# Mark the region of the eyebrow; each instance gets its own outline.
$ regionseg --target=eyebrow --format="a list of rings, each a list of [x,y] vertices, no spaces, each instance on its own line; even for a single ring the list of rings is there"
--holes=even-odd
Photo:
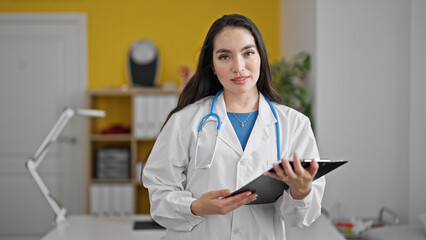
[[[216,52],[216,54],[221,53],[230,53],[231,51],[227,49],[218,49]],[[243,51],[251,48],[255,48],[255,45],[254,44],[250,44],[246,46],[241,49],[240,51]]]

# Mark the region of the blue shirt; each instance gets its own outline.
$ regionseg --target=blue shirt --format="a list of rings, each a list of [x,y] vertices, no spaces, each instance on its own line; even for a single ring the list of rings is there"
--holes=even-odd
[[[236,133],[241,145],[243,150],[244,150],[248,141],[249,137],[254,125],[258,115],[258,111],[253,111],[255,112],[247,113],[235,113],[227,112],[228,117],[230,120]]]

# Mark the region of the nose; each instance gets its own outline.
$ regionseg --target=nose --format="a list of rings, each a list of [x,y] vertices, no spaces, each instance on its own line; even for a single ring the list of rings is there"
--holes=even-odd
[[[242,72],[244,70],[245,66],[244,59],[240,56],[239,56],[235,58],[234,57],[233,62],[232,71],[235,73]]]

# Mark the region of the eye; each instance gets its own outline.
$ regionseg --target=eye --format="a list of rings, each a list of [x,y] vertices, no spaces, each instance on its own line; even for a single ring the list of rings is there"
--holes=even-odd
[[[252,50],[250,50],[244,53],[246,54],[244,55],[249,56],[253,55],[256,53]]]
[[[220,60],[227,60],[231,58],[227,55],[221,55],[217,58]]]

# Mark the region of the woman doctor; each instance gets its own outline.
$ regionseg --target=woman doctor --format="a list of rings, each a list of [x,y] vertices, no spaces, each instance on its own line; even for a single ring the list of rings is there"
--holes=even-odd
[[[319,167],[315,161],[306,170],[301,166],[299,158],[310,159],[319,157],[316,142],[308,118],[296,111],[280,104],[280,99],[273,88],[266,50],[260,32],[252,21],[241,15],[224,15],[213,23],[202,47],[196,72],[184,89],[179,99],[178,105],[170,114],[156,141],[143,172],[143,184],[149,191],[151,206],[151,214],[154,220],[166,228],[166,239],[285,239],[285,224],[302,227],[308,226],[321,214],[321,202],[325,185],[324,177],[311,182]],[[230,193],[246,184],[266,171],[273,165],[276,173],[264,173],[288,184],[290,188],[274,203],[246,205],[257,198],[256,193],[246,192],[227,198]],[[283,169],[278,165],[277,153],[281,153],[280,158]],[[280,125],[280,131],[278,136],[276,129],[276,120]],[[294,170],[290,165],[288,160],[293,160]],[[273,107],[268,104],[267,98],[271,100]],[[281,142],[277,150],[277,141]]]

